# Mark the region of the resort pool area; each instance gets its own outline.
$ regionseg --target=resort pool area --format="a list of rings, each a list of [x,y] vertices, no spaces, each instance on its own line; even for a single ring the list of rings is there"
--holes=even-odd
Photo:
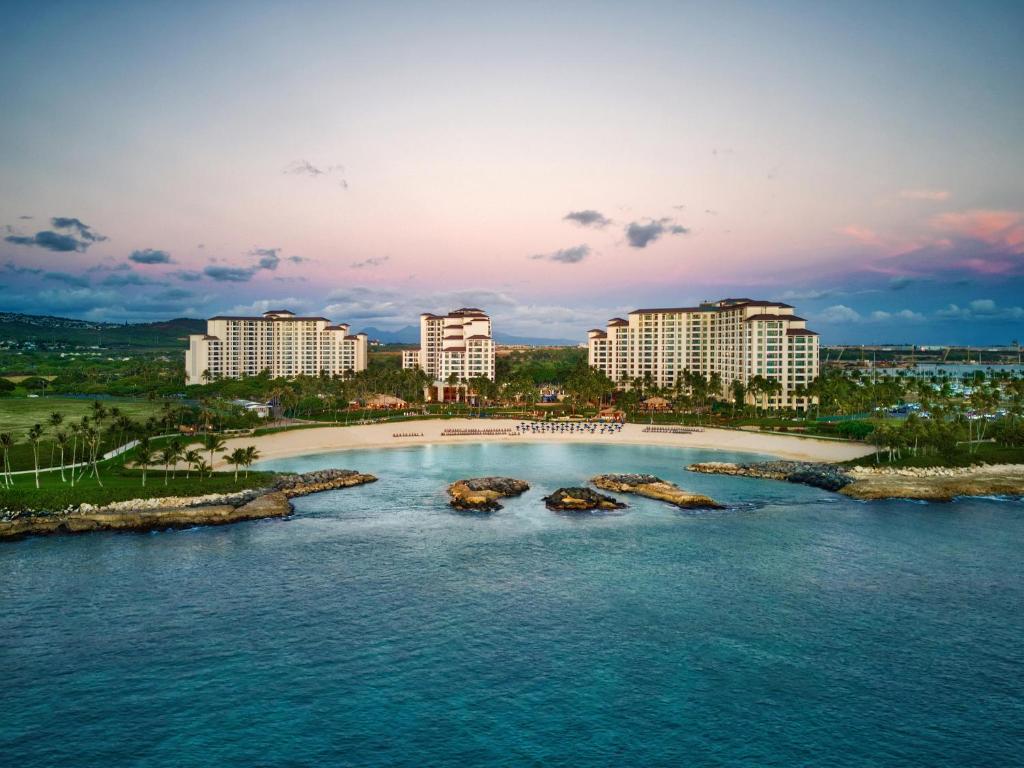
[[[865,765],[1007,765],[1019,762],[1024,705],[1024,576],[1024,503],[979,499],[936,505],[898,501],[863,503],[800,485],[685,472],[692,461],[750,461],[752,455],[614,444],[485,443],[341,452],[268,462],[259,467],[300,471],[343,466],[376,474],[378,483],[296,499],[294,518],[174,532],[27,539],[0,547],[0,661],[3,665],[0,763],[13,766],[140,766],[711,765],[722,766]],[[651,500],[622,495],[630,507],[617,513],[570,515],[548,512],[540,497],[603,472],[650,472],[729,505],[727,510],[683,512]],[[446,506],[445,485],[459,478],[492,474],[524,478],[533,488],[492,515],[456,513]]]

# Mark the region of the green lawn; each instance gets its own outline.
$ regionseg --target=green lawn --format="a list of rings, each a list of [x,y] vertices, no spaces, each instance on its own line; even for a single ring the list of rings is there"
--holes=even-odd
[[[12,432],[16,441],[23,441],[30,427],[37,423],[46,427],[50,413],[57,412],[63,415],[66,423],[91,413],[93,400],[47,396],[38,398],[18,397],[0,398],[0,432]],[[161,402],[131,400],[103,399],[102,403],[108,409],[116,406],[124,414],[136,420],[140,420],[159,413],[161,409]]]
[[[72,490],[69,482],[61,482],[60,472],[40,473],[40,489],[36,489],[33,474],[15,476],[15,487],[5,489],[0,483],[0,509],[42,509],[54,511],[83,503],[100,504],[139,498],[156,498],[170,496],[193,496],[211,493],[223,493],[267,486],[277,475],[271,472],[250,472],[247,479],[241,471],[238,481],[234,481],[234,472],[219,472],[201,479],[193,472],[187,479],[183,470],[179,470],[177,477],[164,484],[164,473],[162,469],[149,469],[145,488],[141,485],[142,471],[109,467],[101,469],[102,488],[93,477],[83,477]]]
[[[887,460],[887,451],[882,451],[879,466],[904,467],[965,467],[980,463],[993,464],[1024,464],[1024,447],[1009,447],[988,443],[977,445],[977,452],[969,453],[965,446],[959,446],[954,454],[946,456],[932,454],[915,457],[906,449],[902,459],[898,459],[890,464]],[[846,466],[875,465],[873,454],[861,458],[845,462]]]

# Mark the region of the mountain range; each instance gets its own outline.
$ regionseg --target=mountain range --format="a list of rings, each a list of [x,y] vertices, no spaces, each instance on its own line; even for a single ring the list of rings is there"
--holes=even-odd
[[[206,321],[192,318],[180,318],[148,323],[114,323],[83,320],[53,316],[0,312],[0,341],[31,342],[80,346],[97,346],[120,349],[180,349],[185,336],[206,332]],[[392,331],[369,327],[362,329],[370,338],[388,344],[417,344],[419,340],[419,327],[411,325]],[[526,337],[497,333],[494,340],[499,344],[542,346],[576,346],[581,340]]]

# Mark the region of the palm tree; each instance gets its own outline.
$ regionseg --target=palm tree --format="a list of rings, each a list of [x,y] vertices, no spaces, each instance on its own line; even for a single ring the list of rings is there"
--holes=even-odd
[[[244,455],[244,459],[243,463],[246,469],[245,476],[247,479],[248,475],[249,467],[259,458],[260,454],[258,450],[255,446],[247,446],[243,451]]]
[[[237,448],[229,454],[225,454],[221,457],[227,462],[234,465],[234,481],[237,483],[239,467],[246,462],[246,456],[245,449]]]
[[[3,454],[3,464],[2,469],[4,474],[5,486],[9,486],[13,485],[13,480],[10,469],[9,460],[9,452],[14,443],[12,434],[9,432],[0,433],[0,450]]]
[[[91,427],[85,431],[85,440],[90,449],[92,473],[98,484],[102,487],[103,484],[100,478],[98,463],[98,455],[102,437],[99,429],[95,427]]]
[[[142,468],[142,486],[146,486],[146,470],[153,462],[153,451],[149,443],[148,438],[143,438],[140,442],[135,451],[135,463]]]
[[[63,431],[58,431],[54,437],[54,441],[60,452],[60,469],[62,482],[66,482],[64,470],[65,469],[64,464],[65,452],[69,442],[69,437],[67,433]]]
[[[28,432],[28,439],[32,446],[34,459],[35,480],[36,488],[40,488],[39,477],[38,445],[43,433],[43,429],[41,425],[37,423],[30,428]]]
[[[183,456],[187,466],[186,479],[189,479],[192,468],[197,468],[200,463],[203,463],[202,454],[198,449],[189,449],[184,452]]]
[[[179,447],[172,442],[169,442],[160,453],[160,462],[164,465],[165,473],[165,487],[168,483],[168,476],[171,463],[175,465],[181,457],[181,452]]]
[[[62,423],[64,419],[63,415],[58,412],[52,412],[47,421],[49,426],[56,430]],[[51,452],[50,465],[52,468],[56,443],[54,440],[51,444]]]
[[[207,435],[204,441],[205,447],[209,452],[210,456],[210,463],[212,467],[214,459],[214,453],[225,449],[226,445],[223,439],[215,435]]]

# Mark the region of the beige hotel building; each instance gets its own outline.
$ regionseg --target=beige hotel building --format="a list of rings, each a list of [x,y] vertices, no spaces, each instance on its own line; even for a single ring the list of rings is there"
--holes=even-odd
[[[794,397],[793,392],[798,385],[808,385],[817,377],[819,364],[819,339],[816,333],[806,328],[806,320],[795,315],[793,306],[783,303],[737,298],[704,303],[694,307],[638,309],[628,314],[628,319],[612,318],[605,330],[595,329],[588,332],[588,357],[590,365],[602,371],[622,388],[627,388],[630,381],[649,375],[659,387],[672,387],[685,369],[706,376],[716,372],[722,377],[724,398],[730,398],[732,385],[737,379],[745,384],[758,375],[779,381],[782,394],[768,398],[768,406],[775,408],[807,409],[811,399]]]
[[[185,355],[186,385],[206,384],[206,375],[210,380],[255,376],[266,370],[273,377],[291,378],[300,375],[318,376],[322,373],[333,376],[346,376],[366,369],[368,360],[368,340],[366,334],[350,334],[348,324],[332,325],[326,317],[299,317],[287,310],[272,310],[257,316],[216,316],[207,320],[207,334],[190,335],[188,349]]]
[[[495,377],[495,346],[492,336],[491,320],[487,314],[476,308],[461,308],[444,315],[425,313],[420,316],[420,348],[403,352],[402,363],[405,369],[420,369],[437,382],[444,382],[454,374],[460,382],[479,377],[485,377],[493,381]]]

